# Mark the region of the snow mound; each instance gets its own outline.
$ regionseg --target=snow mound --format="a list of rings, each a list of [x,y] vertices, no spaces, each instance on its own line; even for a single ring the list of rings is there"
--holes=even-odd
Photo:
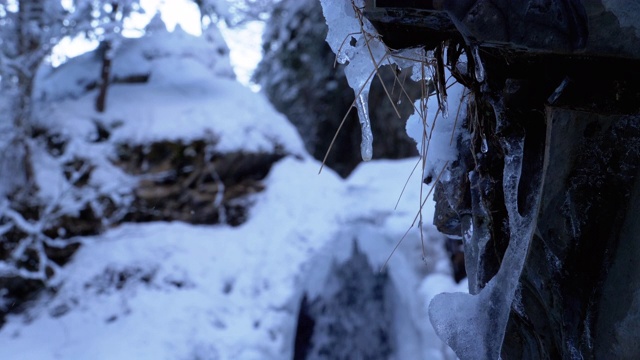
[[[61,275],[61,286],[56,293],[37,301],[25,316],[12,316],[0,331],[0,358],[23,359],[255,359],[282,359],[291,357],[299,307],[303,293],[311,294],[323,291],[332,264],[347,261],[355,240],[370,261],[374,271],[378,271],[410,223],[416,211],[415,199],[420,190],[412,181],[396,212],[392,211],[396,198],[387,190],[400,188],[417,159],[398,161],[376,161],[362,165],[347,182],[328,170],[318,177],[319,164],[312,160],[287,157],[274,165],[266,180],[266,190],[259,194],[247,222],[239,226],[195,226],[177,222],[122,225],[100,236],[82,238],[83,245]],[[444,255],[440,246],[443,237],[431,226],[424,226],[432,265],[425,265],[420,258],[419,234],[413,230],[389,262],[388,271],[392,286],[389,306],[393,314],[394,354],[399,358],[451,358],[428,324],[426,313],[426,302],[415,293],[429,293],[426,274],[433,273],[432,284],[437,291],[456,289],[447,271],[435,265]]]
[[[76,100],[69,100],[52,104],[47,107],[49,126],[67,137],[89,138],[95,134],[98,125],[110,131],[110,140],[117,143],[140,144],[166,140],[172,141],[181,140],[188,141],[205,138],[216,141],[216,149],[220,152],[244,151],[249,152],[273,152],[275,148],[280,148],[287,152],[304,155],[304,147],[294,127],[281,115],[277,113],[263,96],[254,93],[234,80],[219,78],[209,82],[202,76],[199,83],[186,85],[170,84],[111,85],[107,101],[119,106],[108,107],[104,113],[96,113],[93,108],[95,93],[89,93]],[[187,61],[180,64],[188,67]]]
[[[293,299],[301,285],[298,276],[302,264],[331,239],[340,226],[339,214],[325,207],[338,203],[341,195],[339,179],[335,175],[315,176],[318,164],[285,159],[274,167],[262,200],[255,208],[250,221],[238,228],[225,227],[192,226],[181,223],[157,223],[124,225],[98,237],[84,239],[84,245],[66,268],[62,286],[52,299],[33,309],[29,315],[32,320],[27,326],[19,321],[8,323],[0,332],[0,359],[181,359],[185,358],[226,359],[282,359],[289,349],[295,320]],[[309,194],[309,185],[318,191]],[[307,221],[308,217],[316,217],[316,221]],[[291,195],[301,195],[292,201]]]
[[[218,28],[212,25],[199,37],[188,34],[178,26],[170,33],[161,22],[152,21],[146,31],[145,36],[138,38],[121,38],[114,42],[114,49],[110,55],[112,60],[110,82],[115,83],[131,83],[151,81],[162,82],[165,65],[162,61],[171,60],[189,59],[196,69],[191,71],[186,65],[171,70],[174,74],[170,79],[176,82],[183,82],[194,79],[195,75],[201,76],[200,80],[211,80],[217,77],[234,79],[235,77],[229,58],[229,50]],[[41,100],[60,100],[68,98],[76,98],[92,89],[96,88],[100,80],[102,61],[106,49],[102,46],[95,50],[71,59],[57,68],[51,68],[45,65],[39,72],[35,82],[34,98]]]
[[[207,136],[216,140],[218,151],[272,152],[276,146],[290,153],[304,154],[302,143],[293,126],[277,113],[263,96],[254,94],[235,80],[229,64],[228,49],[216,26],[209,27],[201,37],[191,36],[178,27],[171,33],[163,27],[153,26],[143,38],[122,40],[113,55],[111,81],[107,96],[106,112],[98,114],[94,109],[96,87],[99,81],[102,54],[100,49],[77,57],[59,67],[48,71],[42,70],[36,82],[34,96],[41,104],[39,117],[43,127],[58,129],[63,136],[85,138],[95,136],[97,125],[109,132],[111,141],[138,144],[164,140],[191,140]]]

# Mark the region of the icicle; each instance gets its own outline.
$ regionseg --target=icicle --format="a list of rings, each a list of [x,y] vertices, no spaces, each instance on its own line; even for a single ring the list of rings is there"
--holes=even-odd
[[[483,134],[482,136],[481,151],[484,155],[485,154],[488,152],[488,143],[486,138]]]
[[[567,86],[571,80],[567,77],[565,77],[558,87],[555,89],[551,96],[547,100],[549,104],[554,104],[558,99],[560,97],[564,90]]]
[[[485,70],[481,59],[479,55],[478,47],[474,45],[473,47],[472,45],[472,54],[475,64],[475,76],[477,81],[481,83],[484,82],[486,74],[485,75]]]
[[[429,306],[429,318],[436,332],[456,353],[459,358],[468,359],[499,359],[512,306],[518,287],[518,280],[522,273],[525,261],[536,227],[536,215],[542,196],[542,185],[545,174],[541,174],[533,183],[531,192],[535,196],[533,205],[523,214],[518,213],[518,200],[519,182],[522,171],[522,163],[524,148],[524,137],[511,137],[500,141],[505,155],[503,178],[503,190],[509,223],[509,243],[498,272],[476,295],[457,293],[445,293],[435,296]]]
[[[368,102],[369,90],[365,88],[360,94],[357,99],[356,103],[360,122],[362,131],[361,154],[363,161],[371,161],[373,153],[372,145],[373,141],[373,137],[370,120],[368,112]]]
[[[444,119],[448,119],[448,106],[447,97],[446,95],[442,95],[440,101],[440,111]]]

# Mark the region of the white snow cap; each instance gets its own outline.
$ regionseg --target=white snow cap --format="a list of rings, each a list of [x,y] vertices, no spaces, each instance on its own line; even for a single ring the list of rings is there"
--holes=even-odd
[[[111,64],[111,81],[120,82],[149,77],[149,81],[172,82],[185,82],[200,79],[235,78],[229,57],[229,49],[218,28],[212,25],[207,28],[202,36],[194,36],[187,33],[178,25],[173,32],[169,32],[163,22],[156,16],[147,26],[145,36],[138,38],[124,38],[116,42]],[[78,97],[97,85],[101,72],[103,50],[100,48],[71,59],[57,68],[41,72],[35,82],[34,98],[47,101]],[[189,66],[167,69],[164,63],[167,61],[177,64],[188,60]],[[170,71],[174,72],[170,77],[165,74]]]

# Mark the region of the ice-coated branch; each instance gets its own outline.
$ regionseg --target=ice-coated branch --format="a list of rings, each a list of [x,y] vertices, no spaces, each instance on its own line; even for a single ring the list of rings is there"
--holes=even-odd
[[[0,261],[0,277],[17,277],[25,279],[34,280],[40,280],[42,281],[46,280],[46,273],[39,271],[29,271],[22,268],[18,268],[14,266],[9,264],[5,261]]]
[[[3,211],[2,215],[3,215],[10,219],[15,225],[19,229],[25,233],[31,235],[39,234],[43,230],[41,226],[40,222],[33,223],[28,221],[19,213],[12,209],[7,207]]]

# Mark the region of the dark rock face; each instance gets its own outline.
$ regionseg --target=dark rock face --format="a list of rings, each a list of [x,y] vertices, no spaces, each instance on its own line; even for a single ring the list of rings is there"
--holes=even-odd
[[[632,19],[637,19],[638,4],[632,1],[594,0],[583,1],[579,0],[556,1],[550,0],[503,0],[485,1],[481,0],[401,1],[388,0],[380,1],[366,0],[365,14],[384,36],[387,45],[396,48],[424,45],[431,47],[444,40],[464,38],[467,44],[509,49],[532,54],[576,54],[592,56],[608,56],[624,58],[638,58],[640,54],[640,26]]]
[[[457,59],[445,59],[454,70],[455,78],[471,90],[465,126],[471,140],[458,142],[460,157],[451,167],[452,179],[437,185],[435,222],[441,231],[453,235],[473,234],[465,239],[465,260],[471,294],[480,294],[510,260],[508,250],[515,241],[510,223],[514,214],[507,210],[515,205],[519,216],[532,213],[536,227],[530,238],[522,272],[518,278],[501,348],[498,353],[503,359],[582,358],[640,358],[638,315],[640,311],[640,245],[638,219],[640,208],[640,57],[635,25],[629,22],[629,16],[640,16],[630,2],[602,1],[449,1],[420,3],[408,1],[405,6],[384,2],[368,3],[368,14],[386,41],[404,34],[431,32],[446,40],[449,48],[462,48],[469,62],[467,69],[473,69],[476,62],[483,63],[486,74],[481,78],[456,66]],[[523,138],[522,167],[517,176],[517,204],[510,203],[505,184],[515,181],[506,168],[512,153],[510,138]],[[469,340],[454,337],[450,344],[459,355],[464,352],[460,346]],[[403,42],[435,46],[415,36]],[[412,14],[410,23],[402,14]]]
[[[629,237],[621,235],[629,216],[636,218],[637,213],[631,213],[629,207],[634,205],[632,194],[639,183],[637,179],[640,161],[640,117],[624,115],[602,115],[561,108],[549,107],[547,111],[551,134],[549,146],[549,166],[538,219],[538,227],[521,280],[521,299],[525,314],[512,314],[511,327],[520,330],[520,338],[507,338],[503,351],[510,357],[520,357],[534,350],[542,358],[567,357],[573,353],[580,353],[586,358],[618,358],[622,355],[609,346],[615,343],[616,324],[630,314],[621,309],[629,305],[618,302],[621,297],[632,300],[638,284],[626,282],[635,278],[635,270],[623,265],[628,273],[620,279],[612,270],[612,264],[630,256],[618,249],[637,246],[637,235]],[[610,318],[615,310],[615,319]]]

